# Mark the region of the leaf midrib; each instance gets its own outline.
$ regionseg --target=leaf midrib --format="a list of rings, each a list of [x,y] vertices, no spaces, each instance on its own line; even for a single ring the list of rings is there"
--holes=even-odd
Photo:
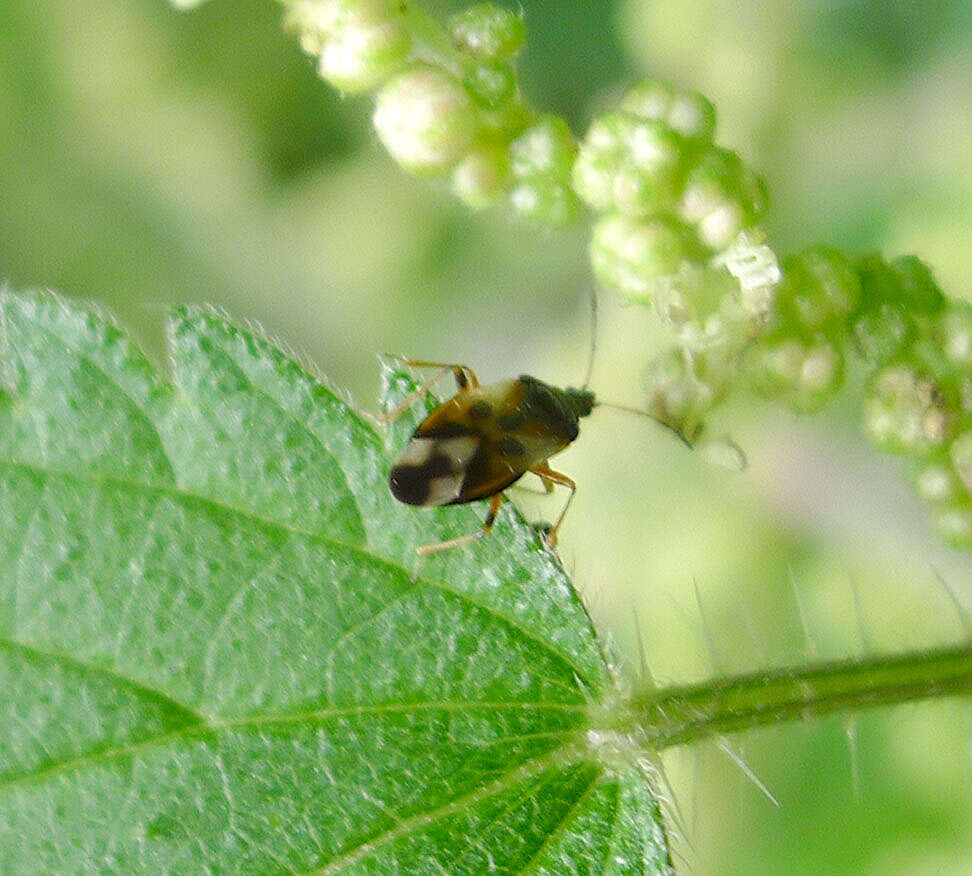
[[[480,710],[493,711],[504,709],[585,713],[587,706],[556,703],[512,701],[438,701],[344,706],[290,713],[238,717],[186,725],[162,734],[157,734],[126,745],[115,746],[53,764],[42,769],[0,782],[0,793],[22,785],[44,781],[54,776],[90,765],[106,762],[174,741],[201,738],[231,729],[244,728],[260,729],[277,725],[308,723],[352,716],[433,712],[460,713]],[[579,726],[561,731],[566,742],[584,731],[583,723],[579,721]],[[537,733],[507,735],[504,740],[512,741],[537,737]],[[551,731],[550,736],[558,735],[557,731]]]

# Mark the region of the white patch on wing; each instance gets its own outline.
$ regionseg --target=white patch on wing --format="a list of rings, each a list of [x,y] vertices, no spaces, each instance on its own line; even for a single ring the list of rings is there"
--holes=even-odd
[[[479,447],[479,438],[473,435],[465,435],[446,439],[441,439],[436,442],[436,452],[444,456],[450,461],[453,472],[457,473],[464,472]]]
[[[437,477],[429,481],[429,492],[425,504],[434,506],[447,504],[459,497],[464,477],[462,472],[456,474]]]
[[[399,465],[405,465],[419,467],[425,464],[432,454],[435,444],[434,439],[424,438],[413,438],[404,448],[394,464]]]

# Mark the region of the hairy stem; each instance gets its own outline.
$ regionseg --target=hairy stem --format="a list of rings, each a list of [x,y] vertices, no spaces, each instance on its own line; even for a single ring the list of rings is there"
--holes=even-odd
[[[691,685],[639,690],[633,695],[623,716],[615,716],[611,729],[638,735],[640,745],[653,750],[756,727],[813,718],[880,705],[890,705],[934,697],[972,694],[972,642],[952,647],[913,652],[904,655],[821,663],[798,669],[786,668],[708,681]]]

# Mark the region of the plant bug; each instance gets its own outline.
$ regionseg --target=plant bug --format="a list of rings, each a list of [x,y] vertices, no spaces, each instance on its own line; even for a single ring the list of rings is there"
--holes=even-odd
[[[421,422],[393,464],[388,478],[392,496],[406,504],[416,506],[442,506],[491,499],[489,510],[482,527],[474,533],[417,548],[420,556],[460,546],[487,535],[494,524],[506,490],[528,472],[538,476],[549,494],[557,484],[571,491],[556,521],[544,536],[549,548],[555,547],[558,531],[577,489],[572,478],[549,467],[548,459],[578,438],[580,419],[589,415],[595,406],[612,407],[646,416],[672,430],[689,448],[691,444],[678,430],[645,411],[597,401],[594,394],[586,388],[592,370],[596,331],[596,297],[592,297],[592,343],[584,389],[558,388],[529,375],[482,386],[473,370],[466,365],[397,358],[402,365],[440,370],[380,419],[386,423],[395,419],[439,380],[451,372],[457,383],[458,393],[440,404]]]

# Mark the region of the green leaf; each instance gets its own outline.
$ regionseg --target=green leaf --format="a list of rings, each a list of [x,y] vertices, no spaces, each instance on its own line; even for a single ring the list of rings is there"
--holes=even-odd
[[[389,459],[415,422],[400,422],[386,435],[256,332],[241,330],[206,308],[178,308],[167,323],[172,382],[164,381],[121,332],[97,312],[46,295],[1,292],[0,299],[0,873],[49,872],[662,873],[670,870],[658,805],[638,769],[592,745],[591,708],[614,695],[615,684],[582,604],[529,527],[507,503],[490,539],[434,557],[413,577],[415,546],[475,530],[484,508],[413,509],[394,503],[385,484]],[[413,386],[405,375],[384,371],[388,400]]]

